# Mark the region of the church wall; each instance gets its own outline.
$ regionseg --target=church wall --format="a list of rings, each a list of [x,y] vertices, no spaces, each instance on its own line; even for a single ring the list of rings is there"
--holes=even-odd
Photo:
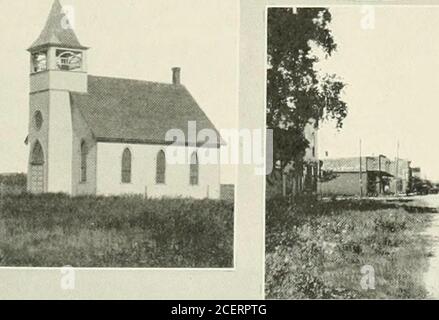
[[[49,88],[49,72],[41,72],[39,73],[31,74],[30,79],[30,90],[31,92],[35,92],[39,91],[46,90]]]
[[[97,148],[97,194],[100,195],[136,194],[145,195],[152,198],[171,197],[188,197],[200,199],[208,198],[215,199],[219,199],[220,195],[220,167],[218,163],[214,164],[200,164],[199,186],[190,186],[190,164],[167,164],[166,169],[166,184],[162,185],[156,185],[156,158],[159,151],[164,150],[168,155],[179,150],[189,150],[189,154],[192,154],[193,149],[184,147],[168,147],[156,145],[125,144],[117,143],[105,143],[99,142]],[[122,153],[127,146],[130,150],[132,155],[132,181],[128,184],[121,183],[121,173]],[[219,149],[210,149],[216,159],[219,158]],[[171,158],[167,156],[168,162]],[[199,154],[203,151],[199,150]]]
[[[68,92],[64,91],[50,91],[49,116],[50,119],[48,141],[49,141],[48,158],[48,192],[53,193],[66,193],[71,194],[72,190],[72,179],[71,175],[72,169],[72,120],[70,104],[70,97]]]
[[[74,196],[81,195],[92,195],[96,194],[96,169],[97,145],[93,136],[84,119],[77,108],[72,107],[73,136],[72,153],[72,192]],[[82,141],[85,141],[88,150],[87,161],[87,178],[86,182],[81,182],[81,145]]]
[[[50,76],[50,85],[51,89],[58,90],[65,90],[77,92],[87,92],[88,81],[88,77],[87,73],[83,72],[75,72],[55,70],[52,70],[49,72]]]
[[[29,150],[28,173],[27,177],[28,179],[27,185],[28,191],[31,191],[31,168],[30,164],[31,156],[35,142],[39,141],[43,149],[45,159],[44,168],[44,184],[47,192],[48,176],[48,158],[49,122],[49,92],[43,92],[39,93],[30,95],[29,122],[29,126],[28,130],[29,134],[28,141]],[[42,126],[38,131],[35,127],[34,120],[34,116],[36,111],[40,111],[42,115],[43,119]]]
[[[34,92],[51,89],[52,90],[63,90],[79,92],[87,92],[88,75],[84,72],[73,72],[57,70],[48,71],[32,74],[30,78],[30,86],[31,92]]]

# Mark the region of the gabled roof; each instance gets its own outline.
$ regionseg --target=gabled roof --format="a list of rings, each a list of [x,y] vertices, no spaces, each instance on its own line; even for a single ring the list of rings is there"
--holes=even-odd
[[[51,46],[57,46],[69,48],[82,49],[88,49],[81,45],[75,33],[71,27],[70,27],[66,16],[62,9],[62,5],[60,4],[59,0],[55,0],[53,4],[48,18],[45,26],[43,30],[38,38],[31,46],[27,51],[32,51],[37,50],[44,47]]]
[[[78,108],[92,132],[97,141],[105,142],[167,144],[174,142],[165,140],[166,134],[170,129],[180,129],[185,133],[186,144],[195,142],[195,137],[191,141],[188,135],[188,121],[196,121],[197,133],[204,129],[211,129],[216,131],[218,139],[220,139],[219,133],[188,91],[183,85],[168,84],[116,78],[88,76],[88,93],[70,92],[72,108]],[[215,142],[211,147],[220,147]],[[198,145],[205,141],[197,141]]]

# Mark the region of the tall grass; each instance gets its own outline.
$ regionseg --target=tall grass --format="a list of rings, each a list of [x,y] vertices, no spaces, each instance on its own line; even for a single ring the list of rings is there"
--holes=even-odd
[[[313,201],[300,201],[293,204],[287,201],[277,199],[267,203],[266,293],[268,298],[297,299],[366,298],[425,298],[427,294],[423,281],[423,273],[427,270],[430,248],[428,239],[419,234],[430,224],[431,217],[425,213],[425,208],[415,208],[395,203],[384,203],[376,201],[357,201],[353,200],[321,202]],[[375,289],[366,290],[361,284],[364,276],[361,271],[364,266],[372,266],[374,271]]]
[[[12,174],[0,174],[0,196],[8,194],[16,194],[14,195],[21,194],[25,192],[26,192],[27,182],[27,178],[26,174],[19,173],[16,173]]]
[[[33,195],[25,194],[18,196],[4,196],[0,205],[0,266],[59,267],[69,265],[76,267],[227,267],[233,267],[233,204],[229,202],[206,200],[165,199],[161,200],[146,200],[141,197],[87,197],[73,198],[63,195]]]

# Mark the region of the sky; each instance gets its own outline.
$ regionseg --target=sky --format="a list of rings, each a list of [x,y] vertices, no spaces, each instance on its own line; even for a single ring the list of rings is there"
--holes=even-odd
[[[347,85],[343,98],[348,104],[349,116],[345,119],[343,129],[336,131],[334,123],[325,123],[319,133],[319,155],[324,158],[328,151],[329,158],[359,156],[360,139],[362,139],[362,155],[385,155],[393,160],[397,155],[397,146],[399,141],[399,157],[412,160],[412,166],[420,166],[423,176],[439,182],[439,132],[438,128],[439,112],[439,32],[439,7],[374,7],[375,22],[372,29],[363,29],[366,14],[371,13],[360,6],[352,7],[334,7],[330,9],[333,19],[331,27],[338,49],[330,58],[319,63],[318,68],[323,72],[336,73]]]
[[[75,32],[82,44],[91,47],[88,54],[88,74],[165,82],[171,82],[171,68],[177,66],[182,68],[182,81],[218,129],[238,128],[238,57],[239,35],[239,3],[234,0],[104,0],[61,0],[62,5],[73,6],[75,15]],[[2,48],[0,55],[0,172],[27,172],[28,148],[24,143],[28,131],[29,93],[29,54],[26,50],[38,36],[43,28],[52,5],[53,0],[0,0],[0,41]],[[222,170],[222,183],[233,183],[235,179],[235,167],[226,165]]]

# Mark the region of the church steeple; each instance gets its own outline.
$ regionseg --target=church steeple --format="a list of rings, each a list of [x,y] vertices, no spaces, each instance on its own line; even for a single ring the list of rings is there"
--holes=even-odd
[[[30,53],[29,142],[31,146],[28,180],[29,191],[35,192],[72,193],[73,173],[72,165],[74,140],[72,116],[74,111],[71,105],[71,93],[86,93],[88,89],[88,77],[86,59],[87,48],[81,45],[59,1],[55,0],[46,23],[39,37],[28,50]]]
[[[86,52],[88,48],[81,45],[65,12],[59,0],[55,0],[53,4],[48,18],[43,30],[38,38],[28,50],[30,53],[30,60],[31,92],[50,89],[66,90],[70,91],[83,92],[87,92],[87,75]]]
[[[44,28],[36,41],[31,46],[27,51],[33,52],[46,47],[55,46],[73,49],[79,49],[84,50],[88,48],[81,45],[66,15],[63,11],[62,5],[60,4],[59,0],[55,0],[53,4],[48,18]]]

